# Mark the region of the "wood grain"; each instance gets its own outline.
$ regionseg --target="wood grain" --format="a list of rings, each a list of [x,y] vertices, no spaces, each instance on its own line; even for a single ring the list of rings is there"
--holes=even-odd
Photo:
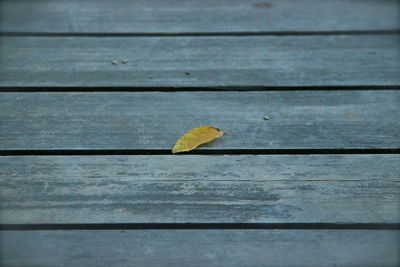
[[[192,230],[110,231],[26,231],[14,232],[4,231],[0,232],[0,242],[2,255],[1,262],[3,266],[56,266],[60,263],[69,266],[209,266],[362,266],[375,266],[396,267],[400,262],[399,254],[400,246],[399,242],[400,236],[400,231],[321,231],[309,230],[305,231],[293,230],[247,230],[243,231],[221,230]]]
[[[400,23],[399,1],[352,0],[328,1],[307,0],[229,1],[194,0],[184,1],[126,1],[6,0],[0,2],[0,91],[25,90],[60,90],[60,92],[0,93],[0,152],[4,155],[8,153],[43,153],[60,150],[72,153],[90,150],[144,152],[158,150],[167,151],[184,132],[200,125],[210,125],[223,129],[227,135],[201,148],[207,155],[29,156],[0,156],[0,225],[9,224],[22,227],[27,224],[95,224],[103,228],[98,230],[0,231],[0,265],[71,266],[247,266],[399,266],[400,231],[378,230],[107,230],[105,226],[119,223],[205,223],[347,224],[351,226],[371,223],[381,225],[400,223],[400,154],[329,155],[211,155],[239,150],[261,152],[291,150],[320,151],[360,149],[364,150],[400,150],[400,92],[393,90],[337,91],[333,88],[395,88],[400,85],[399,29]],[[115,92],[67,93],[62,90],[154,90],[158,87],[180,90],[217,89],[224,92]],[[329,86],[331,91],[279,91],[279,87],[303,87],[322,88]],[[260,87],[276,87],[276,91],[245,92]],[[236,89],[244,92],[222,91]]]
[[[226,32],[258,32],[307,31],[396,30],[400,28],[399,7],[399,1],[375,0],[343,0],[339,1],[297,0],[272,0],[232,1],[192,0],[183,2],[178,0],[169,1],[159,0],[146,1],[142,0],[130,1],[87,0],[83,1],[59,0],[55,1],[43,0],[28,1],[15,0],[11,1],[1,1],[1,24],[0,31],[5,32],[88,33],[164,33],[207,32],[211,33]]]
[[[225,131],[226,135],[200,148],[209,150],[256,149],[274,150],[278,149],[400,149],[400,143],[400,91],[393,90],[376,91],[278,91],[256,92],[117,92],[63,93],[0,93],[0,150],[113,150],[152,150],[156,149],[169,150],[182,135],[189,130],[202,125],[210,125]],[[269,115],[270,121],[262,120],[265,115]]]
[[[0,87],[83,87],[125,87],[201,87],[228,86],[244,89],[254,86],[293,86],[297,87],[308,86],[396,86],[400,85],[400,74],[399,34],[392,35],[345,35],[323,36],[267,36],[245,37],[69,37],[1,37],[0,72]],[[119,64],[111,64],[114,60]],[[126,65],[121,60],[127,60]]]
[[[188,155],[184,156],[118,156],[0,157],[1,224],[105,223],[400,223],[400,176],[400,155],[333,155],[297,156],[247,155],[225,156]]]

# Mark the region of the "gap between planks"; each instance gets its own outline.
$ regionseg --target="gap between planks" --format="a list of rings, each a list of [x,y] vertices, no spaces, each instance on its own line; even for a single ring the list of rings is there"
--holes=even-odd
[[[336,223],[107,223],[77,224],[72,223],[68,224],[0,224],[0,231],[31,231],[54,230],[259,230],[266,230],[270,229],[279,230],[400,230],[400,223],[342,223],[344,224]]]
[[[229,149],[231,150],[223,149],[219,150],[207,149],[200,149],[175,155],[175,156],[194,155],[330,155],[351,154],[355,155],[359,154],[363,155],[368,154],[400,154],[400,148],[395,149]],[[109,150],[0,150],[0,156],[70,156],[81,155],[81,156],[110,155],[173,155],[170,149],[148,149],[150,150],[142,149],[133,149],[119,150],[111,149]]]
[[[33,92],[108,92],[204,92],[219,92],[225,92],[229,91],[234,92],[243,92],[274,91],[333,91],[356,90],[370,91],[371,90],[400,90],[400,85],[366,85],[344,86],[265,86],[248,86],[244,85],[242,86],[220,86],[198,87],[170,87],[166,86],[152,87],[141,87],[131,86],[109,87],[105,86],[99,87],[72,87],[66,86],[52,87],[42,86],[38,87],[20,86],[12,86],[10,87],[0,86],[0,93],[15,93],[22,92],[20,93]]]
[[[322,35],[320,36],[339,35],[376,35],[399,34],[400,30],[393,29],[395,30],[346,30],[324,31],[262,31],[228,32],[153,32],[145,32],[141,33],[135,32],[112,32],[108,33],[84,32],[0,32],[0,36],[9,37],[218,37],[231,36],[235,37],[248,36],[315,36]]]

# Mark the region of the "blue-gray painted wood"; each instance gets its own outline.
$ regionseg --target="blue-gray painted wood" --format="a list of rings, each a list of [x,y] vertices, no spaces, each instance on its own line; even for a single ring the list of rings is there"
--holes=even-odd
[[[284,91],[250,92],[112,92],[66,93],[49,92],[39,93],[0,93],[0,150],[109,149],[170,149],[185,132],[202,125],[210,125],[224,130],[226,135],[202,147],[211,150],[241,149],[400,149],[400,91],[393,90],[377,91]],[[270,120],[263,120],[264,115],[269,115]]]
[[[400,223],[399,155],[229,156],[185,156],[0,157],[0,223],[154,223],[195,222],[323,223]],[[205,147],[212,150],[237,149],[297,149],[400,148],[399,93],[394,91],[373,92],[369,91],[329,92],[312,92],[196,93],[148,93],[0,94],[0,150],[51,149],[169,149],[182,133],[201,124],[209,124],[222,128],[228,135]],[[0,86],[133,86],[289,86],[400,85],[398,35],[338,35],[332,36],[128,38],[1,38]],[[285,231],[263,230],[233,231],[229,230],[173,231],[98,231],[0,231],[0,265],[78,266],[142,265],[185,266],[303,265],[312,266],[399,266],[399,231]],[[15,32],[80,33],[207,33],[387,30],[399,30],[399,1],[222,1],[217,3],[202,1],[145,1],[128,2],[116,1],[59,1],[2,1],[0,31]],[[265,114],[271,117],[269,121],[261,120]]]
[[[235,0],[231,1],[225,0],[192,0],[188,1],[170,0],[146,1],[142,0],[128,1],[115,0],[111,1],[104,0],[100,1],[96,0],[75,1],[67,0],[41,0],[29,1],[14,0],[0,2],[1,18],[0,31],[11,32],[30,32],[107,33],[111,32],[138,33],[229,32],[248,32],[313,31],[364,30],[391,30],[400,28],[399,1],[375,0],[343,0],[339,1],[331,0]]]
[[[400,82],[400,58],[399,49],[400,35],[335,35],[333,36],[267,36],[245,37],[89,37],[1,37],[0,72],[0,86],[54,86],[107,87],[111,86],[132,87],[164,86],[168,87],[235,86],[242,90],[252,86],[334,86],[385,85],[399,86]],[[122,60],[128,61],[123,65]]]
[[[24,231],[20,232],[4,231],[0,232],[1,266],[184,266],[282,266],[374,266],[397,267],[400,263],[400,231],[347,231],[251,230],[240,231],[224,230],[202,230],[122,231]]]
[[[84,156],[0,157],[0,223],[7,224],[95,223],[280,223],[400,223],[400,155],[335,155],[295,156],[263,155],[209,156],[205,155],[167,156],[154,156]]]

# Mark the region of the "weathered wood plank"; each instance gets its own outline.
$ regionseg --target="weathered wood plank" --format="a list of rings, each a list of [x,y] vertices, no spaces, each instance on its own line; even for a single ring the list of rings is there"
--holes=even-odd
[[[286,266],[378,266],[392,267],[399,266],[400,231],[348,231],[250,230],[241,231],[223,230],[207,230],[119,231],[98,231],[26,231],[20,232],[4,231],[0,232],[1,258],[2,266],[57,266],[61,263],[66,266]]]
[[[224,156],[189,155],[185,156],[111,156],[29,157],[0,157],[1,224],[72,223],[243,223],[247,222],[260,223],[400,223],[400,155],[345,155],[293,156],[249,155]]]
[[[13,0],[11,1],[1,1],[1,25],[0,30],[4,32],[38,32],[107,33],[112,32],[137,33],[228,32],[253,32],[266,31],[270,32],[291,31],[321,31],[354,30],[391,30],[400,28],[399,2],[382,0],[346,0],[340,1],[300,0],[236,1],[191,0],[183,2],[178,0],[170,1],[159,0],[155,1],[122,1],[92,0],[78,1],[64,0],[52,1],[46,0],[24,1]]]
[[[105,38],[91,37],[1,37],[0,76],[0,86],[79,86],[83,87],[94,86],[138,87],[159,86],[175,87],[224,86],[347,86],[372,85],[400,85],[400,74],[399,35],[336,35],[332,36],[267,36],[245,37],[112,37]],[[120,62],[127,59],[126,65]],[[117,66],[111,63],[118,60]]]
[[[183,156],[169,155],[129,155],[107,156],[10,156],[0,157],[1,179],[19,179],[24,180],[28,179],[39,180],[45,177],[56,180],[61,178],[71,180],[86,178],[107,179],[113,178],[125,180],[146,181],[196,181],[200,180],[217,181],[247,180],[252,181],[333,181],[337,180],[350,181],[370,181],[382,179],[387,181],[400,179],[400,155],[392,154],[356,154],[350,155],[339,154],[335,155],[187,155]]]
[[[187,131],[201,125],[212,125],[223,130],[228,134],[199,149],[223,150],[229,149],[400,149],[400,91],[393,90],[377,91],[354,91],[279,91],[257,92],[109,92],[74,93],[0,93],[0,150],[102,149],[171,149],[179,137]],[[263,120],[264,115],[270,115],[270,121]]]

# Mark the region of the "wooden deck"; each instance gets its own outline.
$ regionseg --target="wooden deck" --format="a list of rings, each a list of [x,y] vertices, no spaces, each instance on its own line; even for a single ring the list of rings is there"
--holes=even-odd
[[[220,0],[150,0],[84,0],[3,0],[0,6],[0,266],[400,266],[400,2],[395,0]],[[226,131],[225,136],[190,153],[174,155],[169,152],[176,140],[185,132],[200,125],[211,125]]]

